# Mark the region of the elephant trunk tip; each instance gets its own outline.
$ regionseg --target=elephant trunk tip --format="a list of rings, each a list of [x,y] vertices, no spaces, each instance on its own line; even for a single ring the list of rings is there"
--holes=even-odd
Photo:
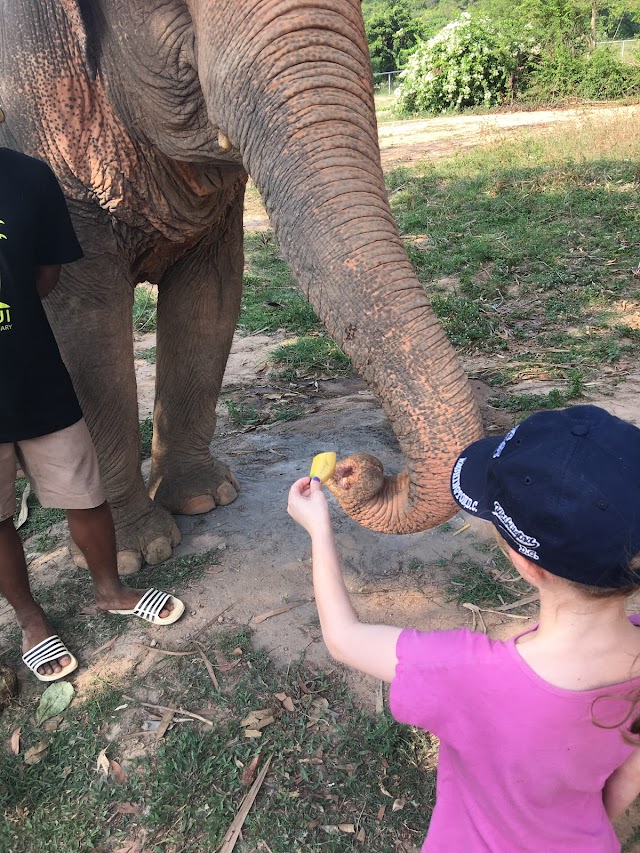
[[[368,529],[389,534],[405,534],[421,532],[437,526],[453,516],[458,509],[447,488],[445,494],[440,490],[430,495],[423,489],[412,488],[411,478],[407,469],[394,475],[385,475],[381,461],[371,454],[359,453],[338,461],[333,475],[326,484],[347,515]]]

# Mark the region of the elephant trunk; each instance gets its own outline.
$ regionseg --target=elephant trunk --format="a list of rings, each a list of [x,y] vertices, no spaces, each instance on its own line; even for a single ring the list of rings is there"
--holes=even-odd
[[[348,514],[365,526],[388,533],[412,533],[432,527],[449,518],[456,509],[449,492],[449,474],[459,451],[481,434],[481,421],[460,363],[449,344],[410,265],[389,208],[380,163],[370,67],[359,0],[323,0],[312,9],[302,0],[274,0],[259,29],[236,13],[224,23],[210,13],[214,4],[204,5],[195,20],[201,80],[211,120],[239,152],[248,171],[260,191],[283,252],[302,289],[327,328],[380,401],[394,429],[406,461],[406,469],[396,476],[384,476],[379,462],[366,454],[340,462],[329,485]],[[217,47],[223,27],[234,25],[233,48],[221,57]],[[203,55],[211,49],[214,61],[203,67]]]

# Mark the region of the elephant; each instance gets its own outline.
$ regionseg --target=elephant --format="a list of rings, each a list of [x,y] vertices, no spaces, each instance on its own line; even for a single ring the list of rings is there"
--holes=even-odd
[[[259,190],[282,251],[303,293],[381,404],[393,428],[405,460],[402,472],[386,475],[378,459],[362,452],[339,462],[329,486],[347,513],[365,527],[388,534],[429,530],[456,512],[449,490],[449,474],[459,451],[482,434],[481,419],[466,377],[409,262],[388,203],[380,160],[370,62],[360,0],[4,0],[0,34],[0,144],[48,161],[63,188],[85,258],[63,270],[59,286],[46,301],[46,309],[97,448],[100,468],[116,524],[119,568],[123,575],[168,558],[180,537],[172,514],[205,512],[234,501],[240,487],[227,467],[209,454],[216,423],[216,405],[241,303],[243,264],[243,198],[248,175]],[[147,280],[158,284],[156,385],[151,473],[146,487],[141,474],[133,350],[132,307],[136,283]]]

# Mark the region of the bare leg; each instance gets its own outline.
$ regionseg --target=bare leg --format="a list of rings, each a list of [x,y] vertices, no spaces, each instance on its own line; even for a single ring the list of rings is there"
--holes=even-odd
[[[69,527],[74,540],[83,553],[91,571],[97,606],[101,609],[134,609],[144,591],[127,588],[120,583],[116,567],[115,533],[108,504],[104,503],[95,509],[68,511]],[[9,602],[16,614],[17,621],[23,633],[23,648],[25,652],[55,633],[39,605],[32,597],[23,547],[11,518],[0,523],[0,592]],[[47,675],[60,672],[62,668],[71,662],[67,655],[39,667],[40,674]],[[165,619],[172,608],[170,601],[159,615]]]
[[[21,541],[13,524],[13,520],[10,518],[0,523],[0,592],[9,602],[16,614],[17,621],[23,633],[23,651],[25,652],[52,635],[54,632],[41,608],[34,599],[30,589],[24,552]],[[71,662],[68,655],[39,667],[39,673],[49,675],[58,672]]]
[[[159,284],[156,390],[152,470],[149,485],[151,497],[170,511],[191,514],[209,511],[217,505],[229,504],[237,497],[238,485],[226,466],[211,457],[209,449],[216,425],[216,406],[240,308],[243,265],[242,238],[242,197],[237,197],[230,206],[226,216],[215,236],[202,242],[185,258],[170,269]]]
[[[86,256],[84,260],[64,268],[59,285],[44,302],[63,356],[70,371],[89,428],[96,447],[102,476],[115,523],[120,574],[129,574],[139,568],[143,557],[152,565],[170,557],[172,546],[179,542],[180,534],[171,516],[149,499],[140,471],[138,408],[134,367],[132,318],[133,288],[121,263],[110,227],[93,221],[88,225],[76,219]],[[78,554],[74,554],[77,564],[86,567],[86,563]]]
[[[75,543],[83,554],[92,577],[97,608],[104,610],[117,609],[134,609],[144,591],[132,589],[123,585],[118,576],[116,560],[116,543],[115,530],[109,506],[106,502],[95,508],[79,510],[68,510],[67,514],[70,533]],[[160,614],[164,619],[173,607],[169,602]]]

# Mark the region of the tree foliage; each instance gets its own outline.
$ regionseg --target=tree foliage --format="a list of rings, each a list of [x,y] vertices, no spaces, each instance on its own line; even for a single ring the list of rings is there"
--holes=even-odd
[[[410,53],[424,34],[423,29],[417,18],[413,16],[405,0],[400,0],[387,8],[381,6],[374,9],[365,20],[372,65],[374,72],[392,71],[404,67]]]
[[[507,41],[488,19],[473,17],[468,13],[463,13],[457,20],[448,25],[437,35],[417,48],[410,59],[397,94],[397,103],[399,112],[439,112],[477,106],[488,107],[500,103],[506,95],[513,92],[517,74],[527,64],[535,49],[532,43]]]

